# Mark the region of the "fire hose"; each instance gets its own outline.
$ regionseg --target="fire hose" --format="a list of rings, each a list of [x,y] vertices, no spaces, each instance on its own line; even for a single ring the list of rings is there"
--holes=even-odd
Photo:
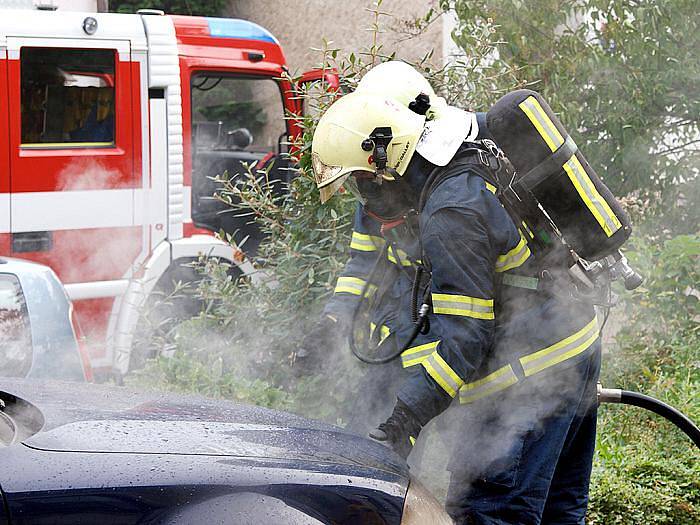
[[[631,405],[651,411],[663,417],[672,423],[686,434],[700,450],[700,428],[696,425],[686,416],[678,410],[659,400],[646,395],[635,392],[624,390],[603,388],[601,384],[598,384],[597,396],[598,398],[598,403],[611,403]]]

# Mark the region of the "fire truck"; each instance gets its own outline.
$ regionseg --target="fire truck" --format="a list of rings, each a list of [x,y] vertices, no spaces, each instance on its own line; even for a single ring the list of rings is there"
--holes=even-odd
[[[128,372],[134,330],[145,300],[169,273],[202,255],[230,262],[239,272],[255,277],[255,270],[240,248],[219,239],[214,232],[245,232],[249,240],[244,249],[254,249],[261,236],[245,217],[224,211],[214,196],[216,174],[240,172],[242,163],[268,169],[270,181],[285,181],[289,176],[284,146],[299,129],[296,121],[284,117],[302,110],[295,86],[288,75],[283,51],[277,39],[264,28],[245,20],[164,15],[157,11],[122,14],[6,10],[0,12],[0,201],[0,254],[33,260],[50,266],[60,277],[74,303],[77,317],[88,342],[94,370]],[[312,82],[326,73],[312,70],[300,78]]]

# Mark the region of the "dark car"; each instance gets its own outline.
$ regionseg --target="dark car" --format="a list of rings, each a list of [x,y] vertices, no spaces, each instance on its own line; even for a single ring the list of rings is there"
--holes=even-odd
[[[84,381],[92,376],[86,352],[80,345],[76,334],[77,328],[72,316],[72,305],[63,286],[53,271],[46,266],[19,259],[0,257],[0,377],[51,378],[72,381]]]
[[[330,425],[263,408],[177,395],[135,393],[123,388],[89,384],[4,379],[0,381],[0,486],[0,523],[84,524],[184,523],[281,524],[382,524],[451,523],[437,501],[416,483],[412,483],[405,462],[383,446]]]

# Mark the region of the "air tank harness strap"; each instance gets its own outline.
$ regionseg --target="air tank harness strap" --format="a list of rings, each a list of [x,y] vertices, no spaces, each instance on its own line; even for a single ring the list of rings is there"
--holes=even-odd
[[[562,170],[565,163],[570,160],[578,150],[577,146],[571,137],[568,135],[566,141],[536,166],[523,175],[519,177],[519,183],[528,191],[530,191],[553,175],[557,174]]]

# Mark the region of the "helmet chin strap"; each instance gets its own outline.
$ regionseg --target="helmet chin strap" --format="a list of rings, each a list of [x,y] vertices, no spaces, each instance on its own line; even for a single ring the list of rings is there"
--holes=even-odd
[[[369,136],[370,137],[362,142],[362,149],[366,151],[372,151],[372,160],[376,167],[376,182],[381,185],[384,175],[387,173],[393,177],[398,176],[395,170],[387,167],[388,161],[388,147],[393,137],[391,127],[376,127]]]

